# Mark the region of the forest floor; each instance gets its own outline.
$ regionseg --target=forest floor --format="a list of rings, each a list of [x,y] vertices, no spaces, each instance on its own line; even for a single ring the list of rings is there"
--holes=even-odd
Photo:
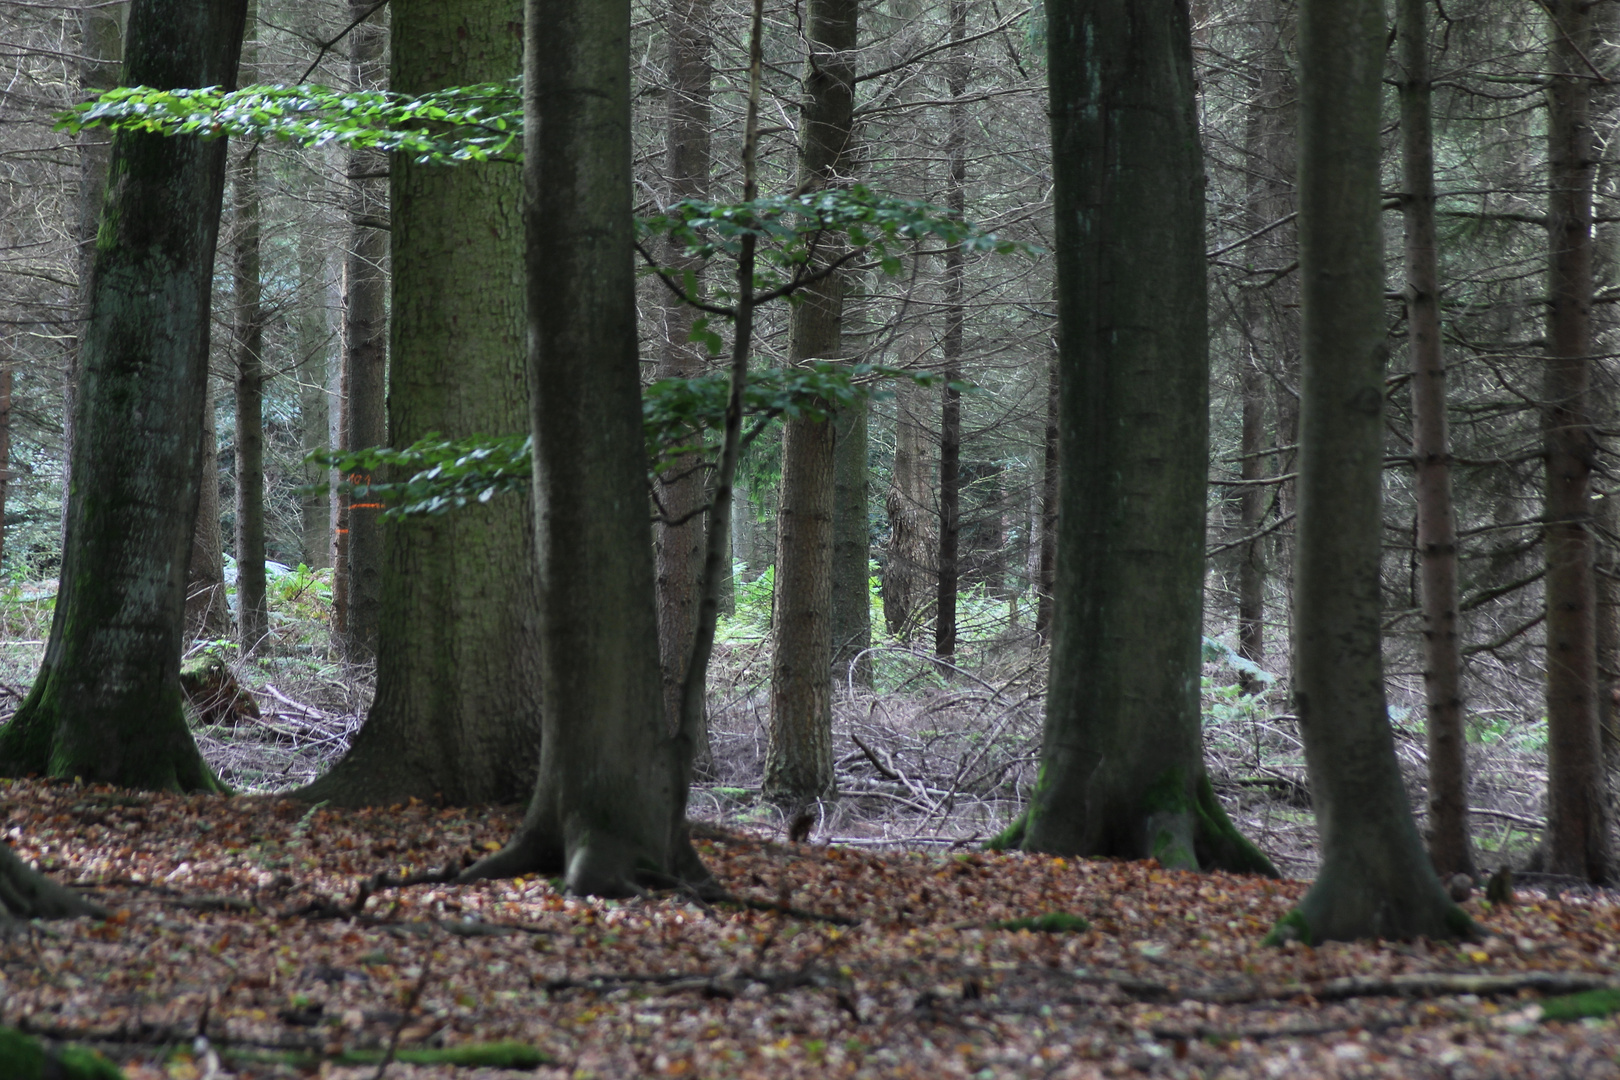
[[[545,878],[380,890],[356,907],[361,883],[376,873],[430,869],[496,848],[517,824],[518,809],[440,810],[421,805],[345,813],[259,796],[184,798],[34,781],[0,782],[0,829],[27,859],[89,893],[111,916],[22,928],[0,942],[0,1024],[96,1046],[121,1063],[132,1080],[318,1076],[334,1080],[371,1080],[392,1045],[391,1078],[972,1076],[1357,1077],[1620,1077],[1620,1028],[1613,1019],[1543,1019],[1540,994],[1620,982],[1620,905],[1603,893],[1553,898],[1521,889],[1514,905],[1466,904],[1485,934],[1478,942],[1263,947],[1261,937],[1304,891],[1304,882],[1167,872],[1152,865],[989,854],[966,848],[925,852],[782,844],[732,830],[704,829],[698,850],[720,881],[749,905],[701,903],[676,893],[618,902],[564,897]],[[510,1041],[544,1061],[521,1070],[414,1063],[428,1052]],[[1090,928],[1059,933],[995,925],[1057,912],[1083,917]]]

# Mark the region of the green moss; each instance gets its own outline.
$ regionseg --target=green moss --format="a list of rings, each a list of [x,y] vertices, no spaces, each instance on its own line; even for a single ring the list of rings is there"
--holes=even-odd
[[[1204,868],[1256,874],[1272,878],[1281,876],[1268,857],[1234,826],[1216,797],[1207,774],[1200,777],[1196,790],[1194,808],[1197,818],[1195,829],[1195,849]]]
[[[1061,912],[1049,912],[1038,916],[998,921],[988,924],[989,929],[1016,931],[1025,930],[1034,932],[1061,933],[1085,932],[1091,928],[1089,922],[1080,916]]]
[[[1620,1012],[1620,989],[1598,989],[1575,994],[1549,998],[1541,1001],[1542,1021],[1571,1021],[1590,1017],[1601,1018]]]
[[[1445,917],[1447,927],[1453,937],[1462,940],[1473,940],[1479,937],[1478,928],[1469,915],[1459,906],[1451,903],[1446,910]]]
[[[1027,807],[1001,832],[986,842],[985,849],[999,851],[1018,848],[1022,844],[1026,831],[1031,810]]]
[[[1280,919],[1261,944],[1269,946],[1280,946],[1290,941],[1299,941],[1307,945],[1314,944],[1311,928],[1305,916],[1296,908]]]
[[[44,1080],[47,1076],[59,1080],[123,1080],[123,1075],[116,1065],[97,1052],[80,1047],[66,1046],[49,1052],[38,1040],[11,1029],[0,1028],[0,1075],[10,1080]]]
[[[1188,796],[1185,772],[1179,767],[1172,767],[1162,772],[1159,777],[1142,795],[1141,807],[1148,813],[1180,814],[1192,812],[1194,808],[1192,799]]]
[[[1156,831],[1151,842],[1151,855],[1165,868],[1197,871],[1200,867],[1195,855],[1170,830],[1161,828]]]

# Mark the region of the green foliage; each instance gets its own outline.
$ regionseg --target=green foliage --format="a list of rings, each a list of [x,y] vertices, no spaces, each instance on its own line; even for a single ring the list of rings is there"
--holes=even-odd
[[[854,186],[764,197],[740,204],[686,199],[638,222],[639,240],[667,237],[684,248],[688,256],[709,260],[719,254],[736,255],[745,236],[756,237],[755,303],[787,295],[827,269],[860,258],[872,261],[890,277],[902,272],[902,252],[917,241],[931,240],[977,253],[1034,254],[1040,250],[1032,245],[1006,240],[951,216],[946,210],[920,200],[883,196],[860,184]],[[652,267],[689,299],[697,295],[695,275]],[[693,340],[704,342],[713,353],[719,353],[721,342],[704,324],[694,327]],[[725,315],[736,298],[719,285],[709,309]],[[832,250],[831,236],[841,237],[843,251]]]
[[[318,85],[256,85],[229,92],[220,87],[162,90],[145,87],[114,88],[58,117],[58,128],[74,133],[91,126],[168,135],[269,139],[313,148],[328,145],[409,154],[420,162],[516,161],[520,158],[522,131],[520,80],[453,87],[417,96],[379,90],[340,90]]]
[[[113,1063],[96,1051],[69,1045],[49,1051],[37,1040],[13,1029],[0,1028],[0,1074],[11,1080],[45,1080],[52,1077],[61,1080],[122,1080],[123,1074]]]
[[[432,515],[491,500],[497,494],[526,490],[531,479],[531,437],[524,435],[474,435],[453,441],[433,432],[405,449],[373,447],[343,452],[316,450],[307,460],[338,471],[346,478],[337,483],[339,491],[359,501],[384,505],[384,516]],[[820,360],[808,366],[761,370],[750,374],[744,397],[745,414],[755,420],[748,438],[758,437],[768,422],[780,416],[825,421],[833,411],[882,394],[883,381],[904,377],[927,387],[940,381],[937,376],[871,364],[839,364]],[[711,438],[722,429],[729,388],[727,375],[713,374],[694,378],[661,380],[647,387],[643,395],[643,428],[655,474],[671,468],[685,455],[718,456],[719,444]]]

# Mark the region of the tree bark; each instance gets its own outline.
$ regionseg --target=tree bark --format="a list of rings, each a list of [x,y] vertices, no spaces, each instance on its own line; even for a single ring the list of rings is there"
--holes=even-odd
[[[872,685],[872,663],[867,651],[871,647],[870,582],[871,541],[868,506],[869,494],[868,449],[869,403],[864,400],[839,410],[834,417],[834,490],[831,586],[832,675],[834,682],[869,690]]]
[[[0,735],[0,770],[8,775],[43,774],[132,787],[179,790],[217,790],[185,724],[179,679],[185,600],[185,569],[198,501],[212,275],[225,168],[225,142],[120,132],[114,140],[109,191],[98,234],[72,454],[75,468],[59,593],[42,668],[27,699]],[[124,83],[168,88],[234,84],[246,3],[151,0],[132,10]]]
[[[324,243],[316,231],[306,228],[299,234],[299,304],[296,341],[298,361],[297,374],[301,446],[304,457],[317,450],[329,449],[331,354],[331,333],[327,302],[327,257]],[[313,570],[331,566],[331,498],[324,491],[313,491],[301,497],[301,560]],[[306,464],[303,468],[303,484],[314,489],[327,481],[327,470],[322,466]]]
[[[908,642],[924,618],[931,589],[936,542],[933,533],[931,438],[923,415],[932,395],[906,378],[895,382],[895,448],[885,502],[890,534],[882,581],[882,593],[886,626],[891,635]],[[923,345],[915,348],[916,359],[922,359]]]
[[[1398,0],[1401,114],[1403,156],[1407,318],[1413,374],[1412,399],[1419,556],[1421,563],[1429,787],[1429,854],[1440,877],[1475,873],[1467,817],[1467,770],[1458,621],[1457,542],[1451,483],[1451,458],[1446,406],[1446,371],[1442,347],[1435,217],[1434,157],[1430,108],[1430,76],[1426,0]]]
[[[387,324],[386,291],[389,236],[371,223],[387,214],[386,189],[379,176],[387,171],[388,159],[373,151],[354,151],[349,154],[351,244],[346,264],[342,448],[350,451],[388,442],[385,395]],[[382,541],[378,507],[374,500],[344,498],[340,509],[339,540],[343,560],[341,610],[333,613],[348,659],[361,662],[374,658],[381,609]],[[351,30],[351,83],[360,89],[380,85],[385,33],[374,17]],[[369,0],[351,0],[349,12],[354,19],[375,7]],[[351,482],[364,483],[368,477],[350,476]]]
[[[76,135],[79,156],[78,297],[81,319],[88,319],[94,263],[94,245],[104,197],[113,136],[104,128],[89,128]],[[128,6],[96,4],[85,5],[78,12],[80,34],[79,89],[88,96],[119,86]],[[63,447],[72,447],[83,333],[82,323],[66,353],[63,411]],[[71,451],[64,454],[62,480],[62,528],[65,536],[72,473]]]
[[[237,566],[237,604],[239,639],[243,656],[252,656],[268,634],[264,484],[264,368],[263,364],[264,318],[261,301],[260,200],[258,189],[258,147],[250,145],[238,162],[234,174],[236,233],[233,249],[235,386],[235,546]],[[251,36],[257,10],[256,0],[249,0],[249,29]],[[257,50],[245,45],[244,52]]]
[[[530,399],[535,440],[534,485],[540,576],[544,716],[539,778],[524,822],[505,849],[469,869],[465,878],[559,871],[571,892],[619,896],[635,889],[638,876],[701,873],[684,828],[685,771],[663,717],[651,531],[646,510],[646,461],[642,434],[634,279],[629,86],[630,0],[527,0],[525,8],[525,165]]]
[[[771,799],[788,805],[833,795],[835,787],[831,749],[832,602],[835,424],[798,418],[784,423],[774,612],[770,726],[765,765],[764,794]],[[858,4],[854,0],[809,0],[805,88],[807,102],[800,134],[799,188],[818,189],[846,182],[851,175],[854,75]],[[804,291],[791,316],[789,363],[842,356],[843,273],[833,273]]]
[[[1303,0],[1301,5],[1300,212],[1304,355],[1296,576],[1296,703],[1322,842],[1323,862],[1316,883],[1275,933],[1313,941],[1372,937],[1441,939],[1471,933],[1471,922],[1447,897],[1428,859],[1408,806],[1386,713],[1380,638],[1380,583],[1383,378],[1388,349],[1383,324],[1383,257],[1380,206],[1379,103],[1385,33],[1381,0]]]
[[[299,792],[297,797],[349,805],[389,805],[413,797],[461,805],[520,801],[533,790],[542,734],[539,602],[531,501],[526,498],[497,500],[432,519],[385,523],[375,700],[348,754],[326,775]],[[391,170],[392,324],[389,429],[398,448],[436,432],[450,438],[523,429],[527,422],[521,173],[505,164],[420,165],[400,155]],[[522,68],[522,0],[392,0],[392,88],[409,93],[508,79]]]
[[[707,515],[700,511],[707,497],[704,472],[694,455],[674,462],[659,485],[660,520],[655,531],[660,646],[665,712],[671,731],[679,727],[682,691],[697,621],[698,585],[702,569]],[[666,122],[668,201],[708,197],[710,189],[711,0],[670,0],[667,17],[670,90]],[[658,378],[691,378],[703,373],[707,363],[704,348],[688,340],[696,309],[679,302],[670,302],[660,311],[663,323]],[[670,241],[662,254],[665,265],[700,279],[705,260],[687,255],[683,244]],[[699,772],[709,771],[707,725],[696,735]]]
[[[944,329],[940,344],[945,384],[942,395],[940,449],[939,546],[935,630],[935,654],[947,661],[954,656],[957,642],[957,597],[960,576],[961,412],[960,393],[953,384],[961,377],[965,288],[965,257],[960,245],[952,245],[944,255]],[[966,148],[966,108],[960,99],[965,92],[970,62],[961,47],[966,28],[966,0],[949,0],[950,36],[953,45],[946,71],[951,104],[948,109],[946,152],[946,210],[959,221],[965,216]]]
[[[1215,798],[1203,766],[1199,691],[1208,423],[1208,360],[1202,161],[1197,129],[1188,9],[1178,0],[1048,0],[1061,378],[1061,497],[1053,653],[1043,744],[1040,778],[1025,820],[1000,842],[1021,840],[1025,850],[1158,860],[1169,867],[1275,872],[1267,859],[1235,830]]]
[[[199,472],[199,499],[187,571],[185,631],[187,639],[221,640],[230,637],[232,628],[224,576],[214,382],[209,378],[202,415],[202,463]]]
[[[0,927],[9,919],[20,920],[66,918],[82,916],[105,916],[105,911],[78,894],[52,881],[23,862],[8,844],[0,841]]]
[[[1611,873],[1596,695],[1596,604],[1590,482],[1597,446],[1588,402],[1592,345],[1592,190],[1597,157],[1590,117],[1591,84],[1587,58],[1593,43],[1590,6],[1580,0],[1555,0],[1547,6],[1551,16],[1550,78],[1548,91],[1549,189],[1548,203],[1549,271],[1548,359],[1545,367],[1544,396],[1547,691],[1549,776],[1548,827],[1544,840],[1548,871],[1605,882]]]
[[[0,359],[0,565],[3,565],[5,546],[5,516],[9,483],[12,475],[10,466],[12,397],[14,368],[11,360]]]

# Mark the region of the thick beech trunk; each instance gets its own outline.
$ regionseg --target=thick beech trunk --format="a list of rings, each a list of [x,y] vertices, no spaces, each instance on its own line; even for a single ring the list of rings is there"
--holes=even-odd
[[[1180,0],[1048,1],[1061,369],[1061,498],[1053,657],[1040,776],[1026,819],[1000,840],[1051,853],[1157,859],[1168,867],[1276,872],[1227,820],[1203,769],[1199,699],[1209,367],[1207,340],[1202,162],[1197,130],[1188,14]]]
[[[1454,937],[1472,931],[1468,917],[1449,900],[1431,865],[1409,810],[1386,713],[1380,638],[1380,553],[1384,370],[1388,352],[1383,319],[1383,246],[1380,220],[1379,113],[1384,31],[1381,0],[1303,0],[1301,5],[1300,218],[1304,354],[1295,603],[1295,698],[1322,842],[1323,864],[1313,887],[1275,933],[1311,941],[1373,937]]]
[[[387,284],[388,234],[375,226],[387,216],[386,185],[380,178],[388,173],[388,158],[372,151],[353,151],[348,160],[350,191],[350,245],[345,270],[342,448],[350,450],[386,444]],[[374,658],[381,609],[382,541],[378,507],[374,500],[343,498],[339,513],[340,581],[334,581],[334,622],[350,660],[365,661]],[[360,89],[380,86],[385,35],[375,16],[354,28],[350,36],[351,83]],[[376,9],[370,0],[350,0],[351,18]],[[368,477],[354,476],[348,479],[363,483]]]
[[[1431,94],[1426,0],[1398,0],[1401,82],[1407,317],[1413,375],[1412,392],[1419,557],[1421,562],[1429,780],[1429,854],[1441,877],[1475,872],[1467,818],[1467,772],[1458,617],[1457,543],[1451,484],[1451,458],[1446,407],[1446,373],[1441,339],[1430,101]]]
[[[1590,485],[1597,445],[1590,412],[1593,178],[1598,157],[1591,122],[1591,6],[1582,0],[1556,0],[1548,5],[1551,32],[1548,131],[1550,165],[1548,206],[1549,274],[1548,354],[1544,378],[1545,517],[1548,750],[1548,826],[1544,841],[1547,871],[1602,882],[1611,874],[1597,705],[1596,602]]]
[[[375,700],[349,753],[331,772],[297,794],[345,805],[388,805],[413,797],[462,805],[519,801],[532,792],[540,753],[541,726],[539,601],[531,503],[527,498],[498,500],[430,519],[385,523]],[[391,175],[393,321],[388,425],[395,445],[403,448],[435,431],[450,438],[523,430],[529,422],[524,347],[522,176],[508,164],[471,164],[448,168],[396,158]],[[466,0],[452,7],[432,0],[393,0],[391,87],[410,93],[511,78],[522,68],[522,0]]]
[[[541,596],[543,733],[538,782],[523,825],[503,850],[469,869],[467,879],[540,871],[561,874],[574,893],[625,894],[649,874],[701,875],[684,826],[686,764],[665,724],[662,702],[651,529],[648,521],[635,310],[629,88],[630,0],[527,0],[525,8],[525,165],[530,399],[535,440],[534,485]]]
[[[109,192],[98,233],[89,318],[83,339],[65,550],[52,628],[39,677],[12,721],[0,733],[0,770],[9,775],[37,773],[133,787],[180,790],[217,789],[185,725],[179,681],[187,560],[198,500],[213,263],[225,169],[225,142],[122,133],[114,137]],[[149,0],[132,10],[124,83],[168,88],[234,84],[242,37],[245,3]]]
[[[699,579],[702,571],[707,516],[700,511],[707,497],[705,489],[706,472],[690,456],[673,464],[657,487],[661,516],[655,532],[660,648],[666,718],[672,731],[679,725],[682,690],[697,620]],[[670,91],[666,124],[668,201],[708,197],[711,149],[710,0],[671,0],[667,13]],[[703,373],[707,364],[703,347],[688,340],[696,309],[672,300],[661,311],[662,326],[658,378],[691,378]],[[665,265],[700,276],[705,260],[687,255],[683,244],[668,243],[662,256]],[[709,770],[707,726],[697,735],[699,771]]]
[[[770,729],[766,755],[764,789],[767,797],[789,805],[834,794],[831,742],[832,602],[835,424],[798,418],[784,423],[774,610]],[[852,164],[853,91],[858,5],[854,0],[809,0],[805,110],[800,136],[799,187],[812,190],[848,181]],[[792,314],[789,362],[842,357],[843,273],[833,273],[805,291]]]

